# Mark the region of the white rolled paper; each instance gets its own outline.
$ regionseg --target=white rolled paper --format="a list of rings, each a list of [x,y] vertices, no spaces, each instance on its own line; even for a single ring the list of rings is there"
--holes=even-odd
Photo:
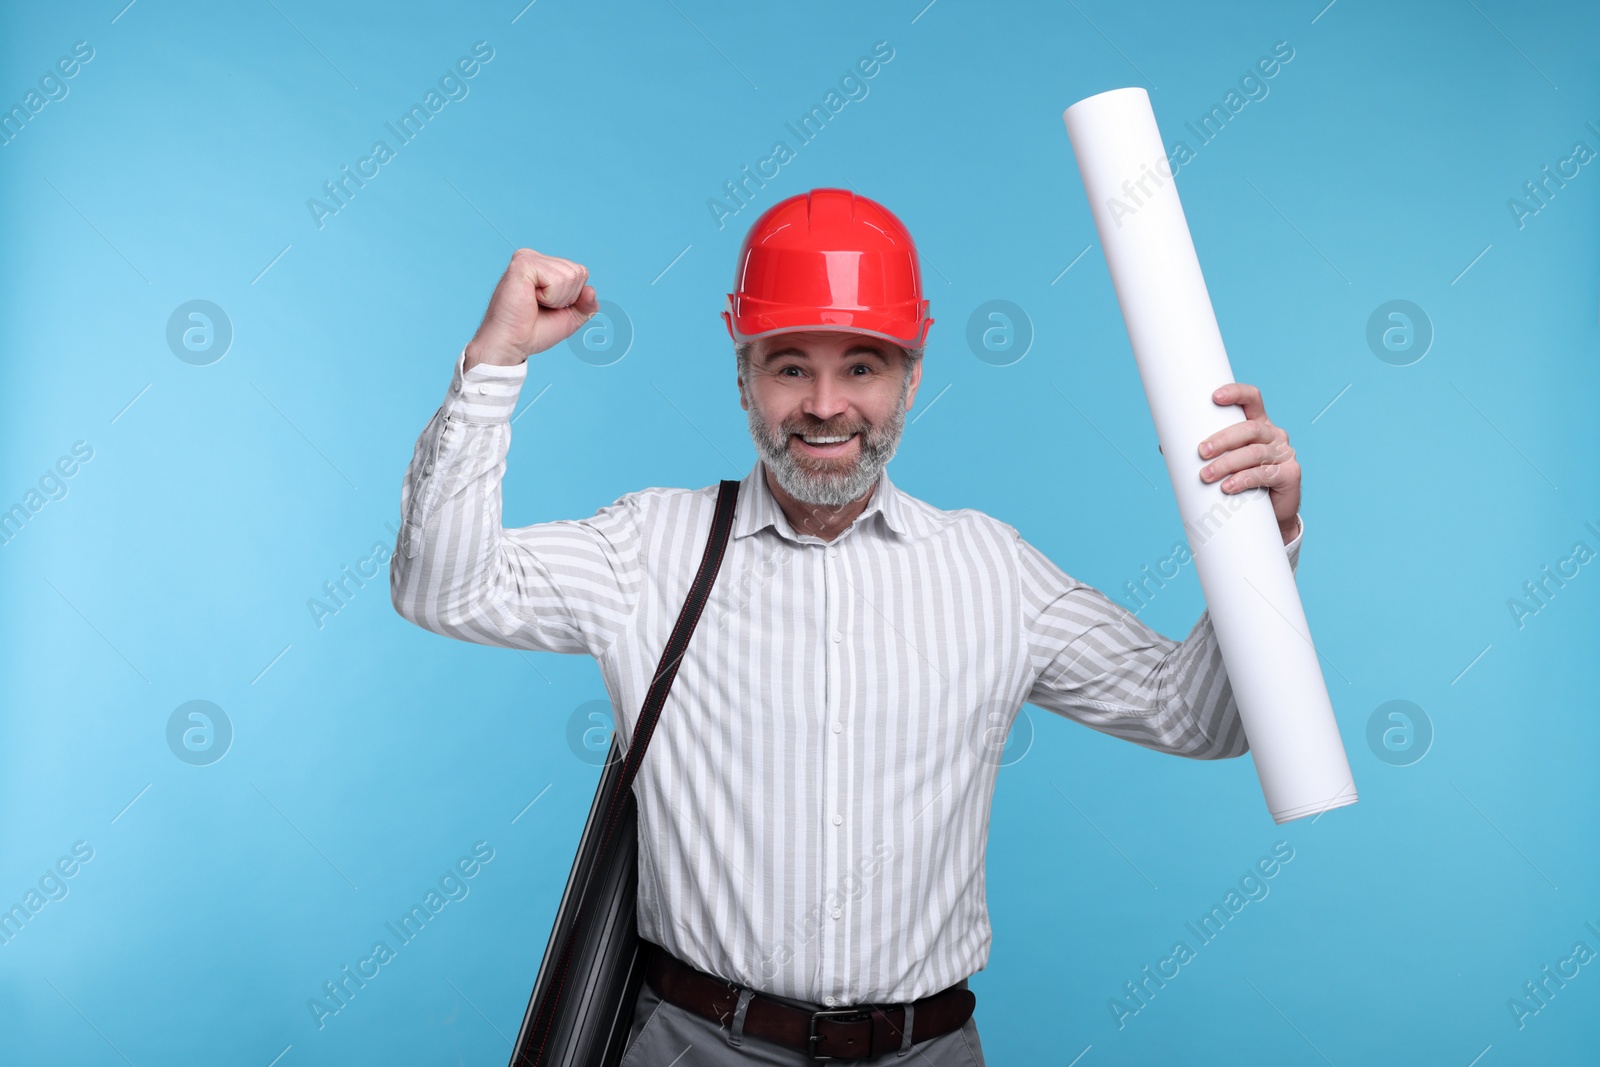
[[[1217,482],[1202,482],[1198,443],[1216,431],[1243,420],[1242,407],[1217,405],[1211,398],[1216,388],[1234,380],[1147,92],[1137,87],[1108,91],[1073,104],[1063,115],[1128,332],[1206,601],[1270,813],[1278,824],[1357,801],[1353,778],[1267,488],[1225,495]]]

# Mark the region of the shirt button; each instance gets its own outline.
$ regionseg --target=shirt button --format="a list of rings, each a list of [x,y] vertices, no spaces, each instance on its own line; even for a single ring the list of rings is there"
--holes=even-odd
[[[831,1007],[837,1003],[836,998],[830,995],[824,998],[824,1003]]]
[[[831,557],[838,557],[838,549],[835,547],[830,547],[828,550],[828,555]]]
[[[836,643],[841,642],[843,638],[843,632],[835,631],[832,636],[832,640]]]
[[[432,463],[426,463],[423,469],[424,474],[431,474],[433,467]]]
[[[834,733],[838,733],[842,731],[842,722],[835,721],[832,725],[832,729]]]
[[[832,908],[832,918],[838,919],[842,917],[842,908],[838,907]]]
[[[480,384],[478,387],[478,391],[480,395],[485,395],[489,392],[488,388],[486,384]]]
[[[462,390],[462,383],[458,380],[453,382],[453,390],[458,393]]]
[[[842,815],[836,812],[832,817],[832,821],[835,826],[842,825]]]

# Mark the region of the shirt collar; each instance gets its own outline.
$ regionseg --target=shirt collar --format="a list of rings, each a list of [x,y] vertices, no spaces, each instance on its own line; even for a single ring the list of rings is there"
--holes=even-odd
[[[732,537],[748,536],[770,526],[789,540],[799,541],[801,536],[795,531],[770,490],[763,461],[758,458],[749,474],[743,479],[736,507]],[[904,494],[890,481],[886,467],[881,473],[864,510],[847,530],[871,521],[874,514],[889,529],[904,538],[913,537],[922,525],[914,522]]]

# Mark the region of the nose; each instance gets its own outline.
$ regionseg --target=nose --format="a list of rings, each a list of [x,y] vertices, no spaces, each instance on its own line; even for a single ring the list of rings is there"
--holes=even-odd
[[[825,422],[845,412],[849,405],[849,397],[826,375],[817,375],[814,379],[814,383],[800,406],[805,413],[820,421]]]

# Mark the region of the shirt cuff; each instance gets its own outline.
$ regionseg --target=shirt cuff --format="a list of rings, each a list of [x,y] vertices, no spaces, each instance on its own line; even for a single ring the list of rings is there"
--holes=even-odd
[[[479,363],[464,371],[464,346],[455,363],[451,385],[443,406],[446,417],[473,424],[487,425],[509,421],[527,374],[527,361],[513,366]]]
[[[1288,542],[1284,546],[1293,570],[1297,563],[1304,531],[1304,524],[1303,517],[1296,515],[1298,526],[1295,536]]]

